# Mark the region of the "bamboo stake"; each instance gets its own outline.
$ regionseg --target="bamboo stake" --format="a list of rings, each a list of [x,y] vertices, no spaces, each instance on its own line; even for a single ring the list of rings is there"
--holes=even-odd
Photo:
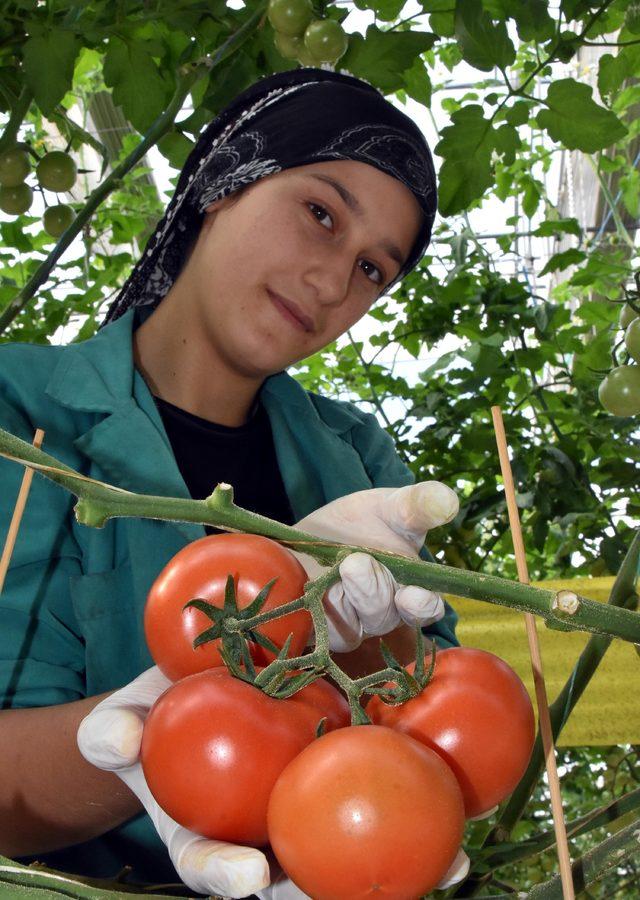
[[[0,561],[0,595],[2,592],[5,579],[9,566],[22,516],[24,511],[34,472],[32,468],[26,468],[16,502]],[[38,428],[33,439],[33,446],[40,448],[44,437],[44,431]]]
[[[550,792],[553,818],[557,845],[563,896],[564,900],[574,900],[575,896],[559,780],[557,769],[551,722],[535,618],[531,613],[525,613],[525,623],[534,681],[540,728]],[[502,414],[499,406],[493,406],[491,410],[498,449],[518,574],[520,583],[530,584],[514,484]]]

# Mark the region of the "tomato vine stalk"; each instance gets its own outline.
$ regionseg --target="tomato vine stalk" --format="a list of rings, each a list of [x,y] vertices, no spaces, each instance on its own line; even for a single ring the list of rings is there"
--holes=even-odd
[[[322,540],[310,534],[241,508],[234,504],[232,488],[228,485],[218,486],[210,497],[200,500],[137,494],[87,477],[8,431],[0,429],[0,455],[32,468],[44,476],[64,487],[79,498],[75,508],[76,517],[79,523],[102,528],[109,518],[123,516],[208,524],[231,531],[259,534],[273,539],[288,547],[307,553],[324,565],[333,566],[341,552],[367,552],[388,568],[399,583],[422,586],[432,590],[505,606],[542,617],[548,627],[563,631],[584,631],[618,638],[640,645],[640,614],[633,610],[606,605],[575,594],[568,604],[559,599],[558,593],[505,579],[402,556],[392,552]]]

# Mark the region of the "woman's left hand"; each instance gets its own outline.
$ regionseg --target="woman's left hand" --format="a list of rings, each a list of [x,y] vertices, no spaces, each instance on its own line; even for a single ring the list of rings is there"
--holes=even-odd
[[[417,557],[429,530],[450,522],[457,514],[459,506],[456,494],[441,482],[429,481],[397,488],[376,488],[354,493],[337,499],[300,520],[295,527],[324,539],[398,553],[410,557]],[[444,616],[444,604],[440,595],[419,586],[398,584],[389,570],[367,553],[351,553],[340,565],[341,579],[327,591],[323,600],[328,623],[330,649],[335,652],[347,652],[356,648],[365,637],[386,634],[402,624],[427,626]],[[296,553],[311,579],[325,570],[311,557],[302,553]]]

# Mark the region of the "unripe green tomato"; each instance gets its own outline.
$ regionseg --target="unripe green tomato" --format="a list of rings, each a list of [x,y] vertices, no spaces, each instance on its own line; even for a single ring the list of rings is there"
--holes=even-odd
[[[636,317],[628,326],[625,333],[625,345],[627,350],[630,355],[636,362],[640,362],[640,317]]]
[[[20,215],[28,211],[31,206],[33,199],[33,191],[27,184],[22,183],[16,186],[4,186],[0,187],[0,210],[10,215]]]
[[[602,406],[610,413],[617,416],[630,416],[640,413],[640,367],[633,365],[623,365],[615,368],[608,374],[599,386],[598,395]]]
[[[286,35],[280,32],[276,31],[274,35],[274,43],[279,53],[286,59],[298,59],[301,51],[304,50],[303,40],[301,36],[292,36]]]
[[[31,171],[31,165],[28,153],[19,147],[13,147],[3,153],[0,157],[0,185],[7,187],[14,187],[23,183],[25,179]]]
[[[624,330],[639,314],[628,304],[624,304],[620,313],[619,322],[619,327]]]
[[[40,160],[36,168],[36,173],[39,183],[43,188],[56,192],[70,190],[75,183],[77,174],[76,164],[71,156],[62,151],[51,151]]]
[[[299,63],[303,66],[317,68],[321,66],[321,60],[316,59],[307,49],[303,42],[301,48],[296,57]]]
[[[310,0],[270,0],[267,11],[267,16],[274,30],[288,36],[301,36],[313,16],[313,9]]]
[[[348,45],[348,38],[341,25],[333,19],[314,20],[309,24],[304,34],[304,42],[307,49],[319,62],[335,63],[346,52]]]
[[[47,208],[44,213],[43,222],[45,231],[51,236],[55,238],[60,237],[73,221],[75,217],[73,209],[66,204],[59,204]]]

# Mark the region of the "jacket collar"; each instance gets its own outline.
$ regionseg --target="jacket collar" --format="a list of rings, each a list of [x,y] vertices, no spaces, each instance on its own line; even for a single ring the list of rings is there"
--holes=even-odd
[[[132,309],[102,329],[93,338],[66,346],[47,386],[46,392],[52,399],[69,408],[90,412],[113,412],[129,403],[133,393],[134,374],[132,341],[134,310]]]
[[[189,492],[176,464],[162,421],[146,383],[134,367],[132,343],[134,311],[130,310],[86,341],[65,347],[46,387],[46,394],[54,401],[70,409],[99,415],[90,417],[93,425],[74,439],[74,446],[94,464],[90,475],[127,490],[164,496],[189,497]],[[189,542],[206,534],[201,524],[170,522]]]

